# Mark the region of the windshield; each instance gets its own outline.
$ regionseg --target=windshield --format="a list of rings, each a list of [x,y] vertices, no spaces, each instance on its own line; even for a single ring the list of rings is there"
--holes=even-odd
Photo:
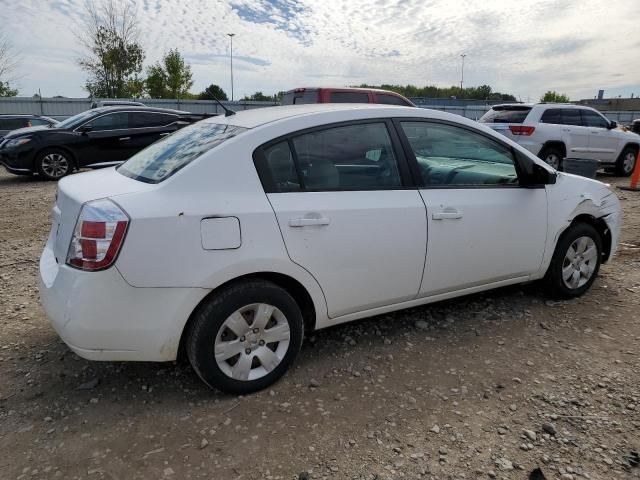
[[[86,111],[68,118],[54,125],[52,128],[74,128],[82,123],[87,120],[101,112],[94,110],[88,110]]]
[[[148,183],[158,183],[164,180],[200,156],[221,143],[247,130],[247,128],[206,122],[200,122],[184,128],[148,147],[132,157],[117,169],[122,174],[131,178]]]
[[[531,109],[531,107],[523,106],[513,106],[511,107],[494,107],[481,117],[479,121],[481,123],[523,123]]]

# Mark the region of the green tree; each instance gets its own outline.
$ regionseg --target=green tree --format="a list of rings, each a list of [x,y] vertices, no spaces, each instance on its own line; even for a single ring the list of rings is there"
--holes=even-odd
[[[184,98],[188,95],[188,91],[193,84],[191,68],[185,61],[177,49],[172,49],[158,62],[147,69],[147,77],[145,84],[147,94],[152,98]]]
[[[198,95],[198,99],[205,100],[212,100],[216,98],[221,101],[225,101],[228,100],[227,95],[221,87],[215,84],[211,84],[203,91]]]
[[[167,98],[166,87],[166,75],[162,66],[158,63],[147,68],[147,76],[145,80],[145,90],[150,98]]]
[[[15,52],[12,44],[4,35],[0,34],[0,97],[16,96],[18,94],[18,90],[11,87],[10,83],[15,80],[13,74],[19,63],[19,59]]]
[[[249,96],[245,96],[242,100],[249,101],[274,101],[274,98],[269,96],[264,95],[262,92],[259,91]]]
[[[482,85],[478,87],[467,87],[462,89],[458,86],[444,87],[439,87],[431,85],[420,87],[413,85],[401,85],[383,84],[378,86],[363,84],[359,87],[366,88],[379,88],[395,92],[407,97],[447,98],[455,97],[464,99],[485,100],[517,101],[514,95],[498,92],[494,92],[489,85]]]
[[[541,102],[558,103],[566,103],[570,102],[570,98],[565,94],[561,94],[555,91],[547,91],[540,99]]]
[[[89,53],[78,60],[79,66],[89,74],[85,87],[92,97],[117,98],[139,96],[140,82],[138,76],[141,72],[145,55],[143,49],[137,40],[138,34],[138,20],[132,3],[119,0],[106,0],[97,5],[93,1],[87,0],[85,7],[87,13],[84,29],[77,38]]]
[[[179,98],[188,92],[193,83],[191,68],[184,60],[177,49],[173,49],[166,54],[163,60],[167,84],[167,88],[170,98]]]

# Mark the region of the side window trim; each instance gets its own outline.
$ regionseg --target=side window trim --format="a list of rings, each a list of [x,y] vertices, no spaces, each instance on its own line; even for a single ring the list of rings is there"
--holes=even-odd
[[[271,140],[257,147],[253,153],[253,160],[261,182],[266,193],[293,193],[335,191],[362,191],[415,190],[418,186],[411,171],[410,164],[393,121],[387,117],[358,120],[353,120],[321,125],[289,133]],[[396,158],[401,182],[400,186],[363,188],[309,189],[305,188],[298,159],[297,153],[293,144],[293,139],[298,136],[328,129],[355,125],[372,124],[383,123],[389,135],[394,154]],[[296,171],[301,188],[298,192],[279,192],[268,167],[264,150],[283,141],[287,141],[293,158]]]
[[[516,152],[511,145],[504,143],[498,139],[492,137],[483,132],[461,124],[438,119],[427,119],[419,117],[395,117],[392,120],[400,139],[405,156],[407,158],[415,184],[421,189],[485,189],[508,188],[529,188],[520,182],[523,175],[523,169],[520,163],[520,156]],[[421,173],[417,159],[409,141],[401,125],[402,122],[418,122],[445,125],[460,128],[479,135],[494,142],[510,151],[515,170],[519,181],[519,184],[457,185],[429,185],[425,183]]]

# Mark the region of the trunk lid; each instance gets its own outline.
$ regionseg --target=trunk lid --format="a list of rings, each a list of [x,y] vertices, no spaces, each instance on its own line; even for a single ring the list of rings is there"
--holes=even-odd
[[[530,105],[516,104],[511,105],[495,105],[479,119],[479,122],[506,136],[511,139],[515,140],[519,137],[513,134],[509,127],[514,126],[522,126],[532,107]]]
[[[119,173],[113,168],[100,170],[72,175],[59,181],[55,204],[52,210],[52,227],[50,240],[53,245],[54,253],[58,264],[64,264],[77,219],[83,204],[89,201],[104,198],[111,198],[117,202],[116,196],[157,188],[157,185],[149,184],[134,180]]]

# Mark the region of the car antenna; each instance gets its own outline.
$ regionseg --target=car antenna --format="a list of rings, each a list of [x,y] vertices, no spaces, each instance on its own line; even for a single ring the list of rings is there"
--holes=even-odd
[[[229,108],[223,105],[219,99],[218,101],[218,98],[209,92],[208,92],[213,98],[222,108],[225,112],[225,117],[231,116],[236,114],[236,112]]]

